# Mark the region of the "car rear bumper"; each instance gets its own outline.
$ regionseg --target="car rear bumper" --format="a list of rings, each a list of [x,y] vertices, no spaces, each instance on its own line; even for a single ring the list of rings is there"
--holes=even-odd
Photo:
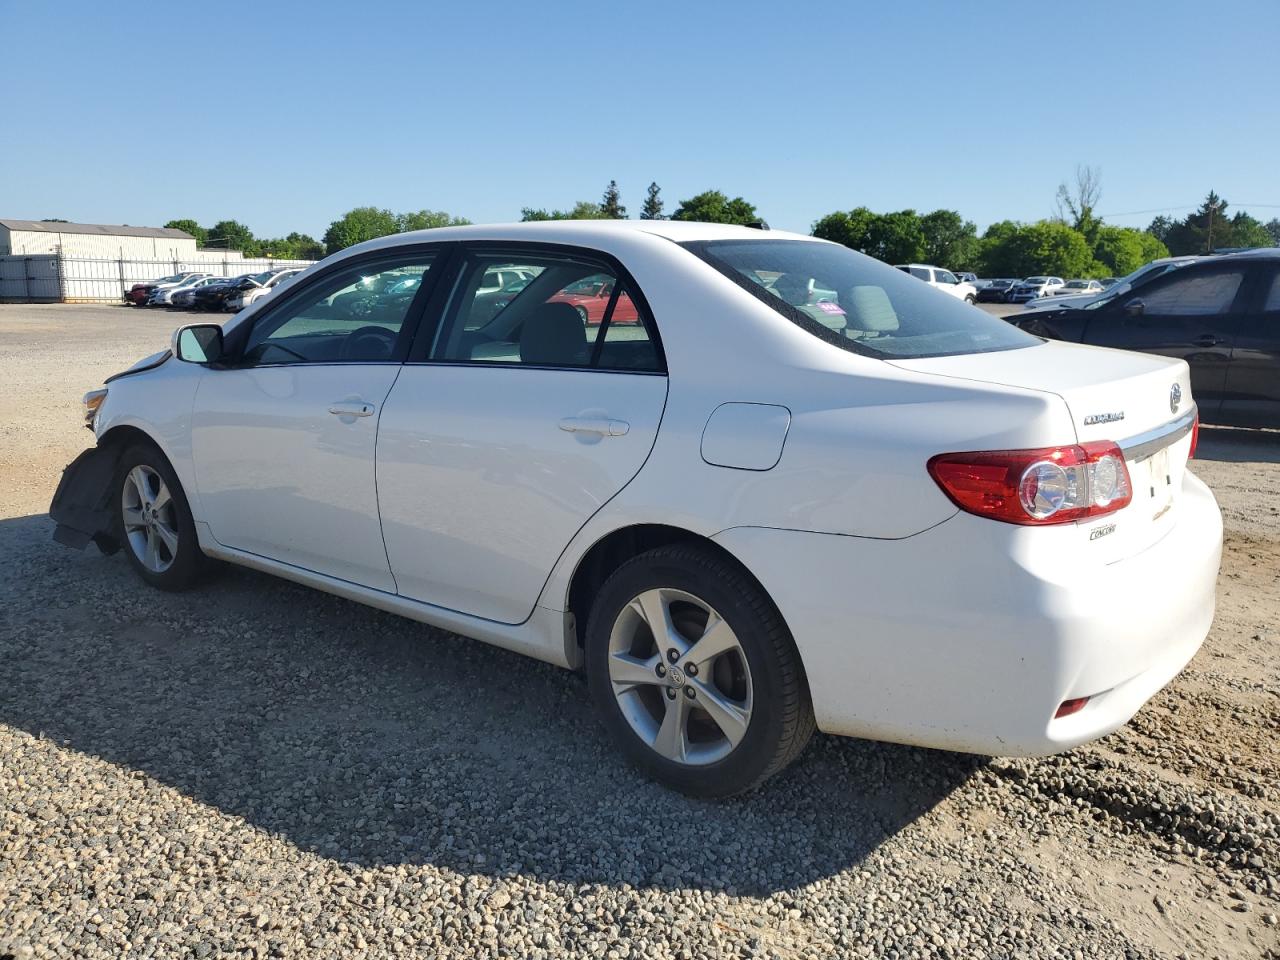
[[[882,540],[759,528],[734,528],[714,538],[747,565],[774,599],[791,629],[804,663],[820,729],[826,732],[991,755],[1042,755],[1064,750],[1116,730],[1182,669],[1202,644],[1213,618],[1222,533],[1220,512],[1209,488],[1187,471],[1176,522],[1165,537],[1139,554],[1107,565],[1091,558],[1087,529],[1073,525],[1035,529],[1004,524],[962,513],[923,533],[901,540]],[[1080,712],[1054,719],[1059,704],[1082,696],[1091,698]]]

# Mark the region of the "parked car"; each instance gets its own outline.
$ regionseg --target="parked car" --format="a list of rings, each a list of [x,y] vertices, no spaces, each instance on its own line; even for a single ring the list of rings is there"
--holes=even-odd
[[[896,265],[897,269],[925,282],[936,289],[962,300],[972,303],[977,301],[977,289],[971,284],[960,280],[951,272],[931,265],[915,264]]]
[[[1078,307],[1067,307],[1013,318],[1022,329],[1054,339],[1147,352],[1183,360],[1189,365],[1191,385],[1203,422],[1244,427],[1280,427],[1280,249],[1261,254],[1257,252],[1203,258],[1162,274],[1130,290],[1119,284],[1108,295]]]
[[[953,272],[959,281],[971,284],[977,289],[980,289],[980,285],[985,281],[980,281],[976,274],[969,272]]]
[[[184,271],[157,279],[133,284],[123,296],[124,301],[135,306],[145,306],[154,290],[159,286],[177,284],[192,276],[207,276],[208,274],[195,271]]]
[[[236,294],[239,289],[239,284],[250,278],[251,274],[245,274],[232,277],[220,278],[216,281],[193,291],[191,303],[192,307],[197,310],[221,310],[227,298]]]
[[[225,283],[228,278],[215,276],[211,276],[196,280],[192,284],[175,289],[169,301],[171,307],[181,309],[192,309],[195,291],[211,285]]]
[[[1065,283],[1062,278],[1047,276],[1036,276],[1022,279],[1010,289],[1008,296],[1008,302],[1021,303],[1038,298],[1052,296],[1062,289]]]
[[[613,276],[606,274],[597,274],[571,284],[550,299],[554,302],[562,302],[572,305],[586,325],[600,325],[611,300],[615,285]],[[639,314],[629,295],[623,289],[620,293],[610,322],[618,324],[639,324]]]
[[[1103,293],[1123,292],[1134,289],[1147,281],[1170,271],[1194,262],[1201,258],[1194,256],[1181,256],[1157,259],[1139,268],[1110,286],[1104,286],[1104,291],[1072,295],[1063,290],[1057,295],[1029,301],[1024,305],[1024,309],[1037,311],[1041,310],[1080,306],[1099,298]]]
[[[977,290],[976,301],[981,302],[996,302],[1001,303],[1006,302],[1011,289],[1019,282],[1015,279],[993,279],[987,281],[987,285]]]
[[[733,226],[663,221],[548,222],[394,235],[354,246],[227,322],[180,327],[168,353],[151,357],[85,397],[97,444],[67,468],[51,507],[59,543],[119,548],[143,581],[166,590],[190,586],[212,555],[584,672],[603,727],[640,767],[664,783],[699,796],[731,795],[761,782],[796,758],[812,730],[999,755],[1059,752],[1120,727],[1196,653],[1212,621],[1222,525],[1212,493],[1185,467],[1195,441],[1195,406],[1185,361],[1042,340],[846,247],[808,237]],[[603,272],[632,299],[639,323],[589,331],[560,291]],[[487,269],[515,261],[540,268],[520,294],[479,329],[466,326]],[[831,292],[820,321],[779,294],[779,288]],[[369,277],[384,296],[358,316],[346,309]],[[390,292],[416,274],[425,297]]]
[[[147,300],[147,306],[167,306],[171,304],[174,294],[180,291],[188,290],[208,279],[214,279],[211,274],[195,273],[176,283],[167,283],[155,285]]]
[[[260,298],[265,296],[278,286],[287,282],[300,273],[302,269],[282,269],[267,271],[247,278],[239,283],[235,292],[224,301],[223,310],[237,311],[246,307]]]
[[[1105,289],[1099,281],[1094,279],[1073,279],[1067,281],[1058,293],[1059,296],[1065,296],[1080,295],[1087,296],[1099,294]]]

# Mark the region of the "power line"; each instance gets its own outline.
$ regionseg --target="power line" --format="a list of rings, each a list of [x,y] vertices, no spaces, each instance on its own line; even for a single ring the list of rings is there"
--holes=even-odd
[[[1128,216],[1166,212],[1189,209],[1199,209],[1201,203],[1196,204],[1176,205],[1140,210],[1117,213],[1097,214],[1099,218]],[[1246,207],[1255,208],[1280,209],[1280,204],[1237,202],[1232,203],[1239,213]]]

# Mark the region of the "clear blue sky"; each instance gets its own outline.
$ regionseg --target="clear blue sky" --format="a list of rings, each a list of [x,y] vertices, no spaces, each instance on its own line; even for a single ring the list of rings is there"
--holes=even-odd
[[[1051,213],[1055,188],[1081,162],[1102,168],[1104,215],[1196,204],[1210,188],[1265,220],[1279,214],[1280,174],[1280,2],[942,3],[760,2],[478,2],[144,3],[0,0],[5,88],[0,115],[0,216],[154,225],[173,218],[239,219],[262,237],[298,230],[320,236],[330,221],[352,206],[443,209],[481,223],[517,219],[522,206],[564,207],[599,196],[612,177],[634,217],[651,179],[661,184],[668,214],[680,199],[711,187],[748,198],[774,227],[807,231],[814,219],[835,209],[955,208],[982,227],[997,219],[1036,219]],[[1115,223],[1144,226],[1153,214],[1109,217]]]

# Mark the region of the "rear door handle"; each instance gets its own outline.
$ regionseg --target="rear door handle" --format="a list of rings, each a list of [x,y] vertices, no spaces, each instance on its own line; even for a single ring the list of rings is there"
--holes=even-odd
[[[628,434],[630,426],[628,422],[611,418],[567,417],[560,420],[559,427],[563,431],[578,433],[594,433],[603,436],[622,436]]]
[[[334,415],[342,417],[367,417],[373,415],[376,407],[371,403],[360,401],[344,401],[329,405],[329,412]]]
[[[1215,335],[1211,334],[1204,334],[1194,339],[1194,345],[1202,347],[1213,347],[1223,342],[1223,340]]]

